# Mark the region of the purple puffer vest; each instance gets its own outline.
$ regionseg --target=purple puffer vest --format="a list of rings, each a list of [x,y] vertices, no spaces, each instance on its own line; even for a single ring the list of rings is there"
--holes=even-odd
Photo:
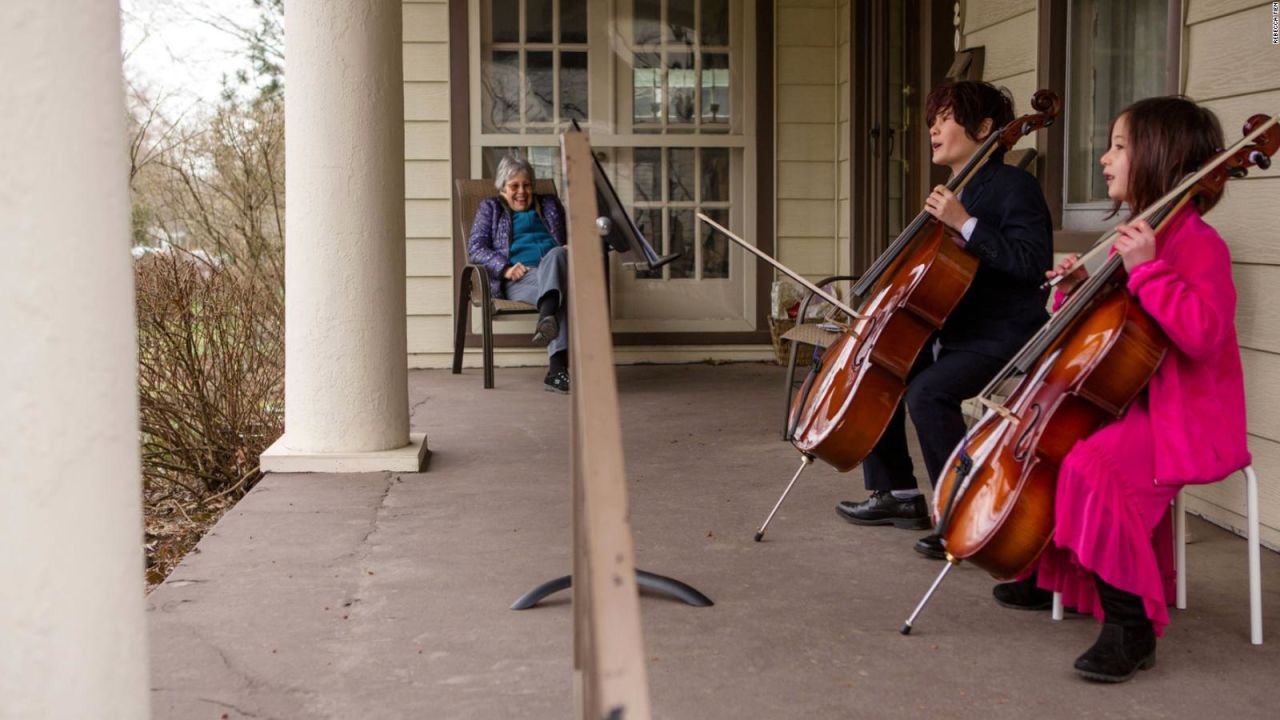
[[[492,197],[483,201],[478,209],[467,243],[468,258],[470,263],[484,267],[489,274],[491,294],[495,297],[500,297],[502,282],[502,274],[509,264],[512,224],[512,214],[505,201],[499,197]],[[564,211],[555,195],[535,195],[532,205],[557,244],[566,245],[566,235]]]

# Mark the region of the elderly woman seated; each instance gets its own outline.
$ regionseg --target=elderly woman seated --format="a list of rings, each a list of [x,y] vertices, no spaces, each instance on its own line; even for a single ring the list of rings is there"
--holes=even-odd
[[[495,297],[526,302],[537,306],[539,316],[532,342],[548,346],[549,368],[544,381],[547,391],[569,393],[569,381],[567,355],[568,337],[566,308],[567,269],[565,213],[555,195],[534,195],[533,188],[535,177],[533,168],[524,158],[508,154],[499,162],[494,183],[500,197],[486,199],[478,209],[468,241],[468,255],[471,263],[485,267],[491,279],[490,286]]]

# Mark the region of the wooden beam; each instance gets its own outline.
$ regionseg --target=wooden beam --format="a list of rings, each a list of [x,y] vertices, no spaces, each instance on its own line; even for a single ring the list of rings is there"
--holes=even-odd
[[[594,720],[616,717],[626,720],[647,720],[651,715],[634,559],[634,544],[630,526],[615,373],[601,243],[594,224],[597,213],[590,144],[583,133],[569,131],[561,136],[569,248],[568,306],[571,362],[574,372],[571,419],[571,468],[573,495],[575,685],[579,718]]]

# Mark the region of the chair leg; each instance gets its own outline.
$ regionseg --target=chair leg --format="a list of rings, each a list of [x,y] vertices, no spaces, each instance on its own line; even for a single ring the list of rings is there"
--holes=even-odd
[[[798,342],[794,341],[790,341],[789,358],[786,375],[786,383],[784,397],[785,404],[783,421],[782,438],[785,441],[789,441],[788,433],[790,422],[790,418],[792,407],[794,387],[794,378],[796,363]]]
[[[1263,644],[1262,625],[1260,554],[1259,513],[1257,478],[1252,466],[1245,467],[1248,522],[1248,556],[1249,568],[1251,640],[1252,644],[1259,645]]]
[[[1061,621],[1064,617],[1064,610],[1061,593],[1059,592],[1053,592],[1053,598],[1052,613],[1051,618],[1055,621]]]
[[[485,298],[482,305],[483,313],[483,349],[484,389],[492,389],[494,385],[494,364],[492,303],[489,298]]]
[[[1182,610],[1187,609],[1187,581],[1186,558],[1186,525],[1184,499],[1181,491],[1174,499],[1174,525],[1176,592],[1176,608]]]
[[[471,273],[464,269],[459,288],[458,303],[455,318],[454,356],[453,354],[452,374],[461,374],[462,365],[467,329],[468,330],[471,289]]]

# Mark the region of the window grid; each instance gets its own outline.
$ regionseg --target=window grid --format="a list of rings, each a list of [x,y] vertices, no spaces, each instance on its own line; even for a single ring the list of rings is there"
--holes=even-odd
[[[563,101],[561,83],[563,53],[570,52],[580,53],[588,60],[585,72],[589,78],[590,64],[587,43],[562,42],[561,12],[562,0],[553,0],[552,27],[552,42],[528,42],[528,0],[518,0],[519,16],[519,42],[495,42],[491,39],[495,30],[491,21],[485,40],[482,59],[482,78],[486,76],[486,71],[496,66],[492,58],[499,53],[516,53],[518,58],[518,108],[516,122],[492,122],[487,114],[482,122],[483,132],[516,134],[523,133],[552,133],[570,118],[561,118]],[[532,92],[528,69],[528,56],[530,52],[546,52],[552,55],[552,84],[551,121],[529,121],[529,96]],[[499,99],[496,91],[488,90],[483,102],[491,104]],[[588,119],[589,97],[589,84],[585,100],[581,120]]]
[[[646,210],[657,210],[661,217],[661,254],[674,253],[672,212],[686,210],[692,218],[692,240],[694,255],[691,274],[682,269],[681,259],[667,265],[657,271],[636,271],[636,279],[688,280],[725,279],[729,277],[727,265],[723,274],[709,276],[706,272],[706,247],[708,239],[717,247],[722,246],[728,239],[715,237],[717,232],[695,216],[702,211],[728,228],[732,204],[730,200],[703,200],[704,151],[698,148],[668,147],[660,149],[660,172],[661,200],[632,199],[632,212],[637,215]],[[671,155],[673,151],[691,151],[694,158],[692,200],[677,200],[672,198]],[[722,182],[731,183],[732,174],[727,172]],[[726,184],[725,195],[732,198],[732,191]],[[652,245],[655,238],[648,238]]]
[[[651,55],[657,50],[658,68],[641,68],[638,64],[641,53],[636,53],[637,66],[633,68],[633,101],[638,87],[635,83],[640,69],[652,69],[660,79],[659,85],[648,85],[657,91],[654,106],[657,122],[640,120],[639,108],[633,106],[632,129],[636,133],[728,132],[731,107],[715,108],[712,122],[703,122],[703,82],[710,78],[715,88],[719,70],[723,72],[727,106],[728,98],[731,53],[729,45],[703,45],[703,0],[695,0],[693,11],[695,25],[692,42],[678,42],[670,36],[670,0],[662,0],[660,5],[659,38],[656,43],[650,42],[639,46],[645,50],[644,55]],[[681,72],[691,73],[693,93],[692,122],[670,122],[672,97],[671,86],[671,58],[673,54],[693,56],[693,69],[680,68]],[[712,68],[713,75],[704,78],[705,60],[709,56],[723,57],[723,68]],[[729,4],[729,13],[734,12],[733,4]]]

